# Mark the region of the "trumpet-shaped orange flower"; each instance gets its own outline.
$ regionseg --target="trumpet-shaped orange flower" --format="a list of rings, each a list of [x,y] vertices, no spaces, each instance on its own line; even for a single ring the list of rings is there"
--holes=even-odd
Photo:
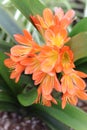
[[[46,106],[51,106],[51,103],[57,104],[57,101],[50,95],[44,95],[42,92],[42,88],[43,87],[39,86],[38,91],[38,96],[35,102],[36,103],[41,103]]]
[[[16,62],[21,60],[26,57],[30,55],[30,53],[37,52],[41,49],[40,48],[39,45],[35,43],[30,33],[29,34],[27,30],[22,31],[24,32],[24,35],[16,34],[14,36],[15,40],[21,44],[22,45],[15,45],[15,46],[11,48],[11,58]]]
[[[71,9],[72,10],[68,10],[64,15],[64,12],[62,8],[60,8],[56,7],[54,13],[55,11],[55,15],[58,17],[60,26],[63,28],[68,28],[66,27],[70,25],[68,24],[71,24],[75,15],[75,11]]]
[[[86,85],[85,81],[81,78],[86,78],[87,76],[87,74],[73,70],[69,73],[65,74],[64,74],[61,80],[62,90],[63,93],[69,92],[68,93],[73,95],[75,93],[76,89],[83,90],[85,89]]]
[[[61,30],[56,24],[55,26],[53,26],[49,29],[45,31],[45,38],[48,46],[57,46],[58,48],[62,48],[64,44],[68,41],[69,41],[70,37],[68,37],[68,34],[66,30],[62,28]]]
[[[36,17],[34,16],[30,16],[31,19],[33,23],[38,29],[41,33],[48,28],[53,25],[54,25],[54,16],[52,11],[48,8],[44,9],[43,13],[43,17],[39,16],[41,15],[36,15]]]
[[[71,103],[69,104],[76,105],[78,102],[78,98],[82,100],[87,100],[87,92],[86,94],[85,90],[82,90],[76,89],[74,94],[70,94],[67,92],[63,94],[62,99],[62,108],[64,109],[66,105],[66,103]]]
[[[75,94],[74,96],[72,93],[72,95],[66,92],[66,93],[63,94],[62,99],[62,108],[64,109],[66,105],[66,103],[70,103],[72,105],[76,105],[78,101],[78,99]]]
[[[64,46],[63,48],[62,46],[61,53],[61,61],[62,71],[65,73],[69,73],[70,70],[71,72],[72,68],[74,68],[75,67],[74,62],[74,58],[73,53],[69,47],[68,46]]]
[[[30,57],[28,57],[24,59],[20,62],[22,65],[26,66],[25,69],[25,74],[32,74],[37,71],[40,70],[40,62],[35,54]]]
[[[60,63],[60,56],[59,49],[55,47],[45,46],[44,46],[41,51],[38,57],[41,63],[41,69],[42,71],[50,74],[50,72],[54,71],[56,64]]]
[[[4,63],[9,69],[10,67],[11,73],[10,78],[13,79],[15,79],[15,82],[18,82],[21,75],[25,68],[25,66],[21,65],[18,61],[17,63],[15,62],[10,58],[9,58],[5,60]]]
[[[52,26],[56,25],[60,25],[58,26],[62,28],[67,28],[67,26],[71,23],[72,23],[74,15],[75,17],[75,12],[73,10],[69,10],[68,13],[67,11],[65,15],[64,12],[61,8],[55,8],[54,15],[53,13],[49,8],[45,8],[47,9],[44,9],[43,13],[43,17],[39,16],[40,15],[32,16],[30,17],[33,23],[38,29],[42,34],[43,34],[45,30],[46,30]]]
[[[47,8],[43,10],[43,15],[42,17],[38,15],[34,16],[31,16],[31,20],[32,20],[34,24],[41,33],[43,36],[45,41],[45,45],[41,46],[38,45],[33,39],[30,33],[26,30],[23,31],[23,34],[15,34],[14,36],[15,40],[20,44],[15,46],[11,48],[10,53],[11,54],[6,54],[11,58],[7,58],[4,62],[5,65],[9,68],[10,68],[11,72],[10,78],[15,80],[17,83],[22,73],[27,74],[32,74],[32,80],[34,80],[34,85],[38,86],[37,87],[38,95],[36,100],[35,103],[41,102],[42,104],[47,106],[51,106],[51,102],[57,104],[57,102],[53,96],[53,90],[57,91],[58,93],[61,92],[62,94],[62,108],[64,108],[65,107],[67,102],[73,105],[77,105],[78,99],[87,100],[87,95],[85,91],[86,85],[85,80],[84,82],[83,78],[87,78],[87,74],[84,73],[79,71],[74,70],[75,67],[74,62],[74,55],[72,51],[69,46],[65,45],[66,42],[69,41],[70,37],[68,37],[68,34],[67,27],[72,23],[75,13],[73,10],[70,10],[64,14],[64,11],[60,8],[55,8],[54,13],[49,9]]]

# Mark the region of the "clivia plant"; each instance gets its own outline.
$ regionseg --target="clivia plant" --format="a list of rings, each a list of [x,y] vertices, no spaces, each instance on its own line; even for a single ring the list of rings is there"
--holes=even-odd
[[[33,0],[26,0],[28,1],[22,0],[19,4],[19,0],[11,0],[13,3],[34,26],[40,34],[40,43],[37,42],[29,31],[24,28],[22,32],[14,26],[15,33],[12,32],[15,40],[14,44],[10,43],[1,43],[0,62],[0,73],[1,81],[0,90],[1,88],[0,95],[0,111],[14,111],[18,112],[27,116],[31,115],[35,115],[39,116],[46,122],[50,129],[55,130],[59,129],[60,130],[68,130],[72,128],[76,130],[87,130],[87,114],[78,108],[76,106],[79,99],[83,100],[87,100],[86,85],[84,78],[87,78],[87,69],[86,65],[87,61],[87,47],[86,49],[87,43],[87,18],[83,19],[73,27],[71,31],[69,31],[69,27],[75,19],[75,10],[69,10],[65,13],[61,7],[55,7],[53,11],[49,8],[44,5],[38,0],[37,1]],[[6,12],[3,12],[3,8],[0,9],[6,16]]]

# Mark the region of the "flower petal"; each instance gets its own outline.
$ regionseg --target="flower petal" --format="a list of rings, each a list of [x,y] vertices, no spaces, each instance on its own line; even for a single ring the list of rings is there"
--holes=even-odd
[[[52,11],[48,8],[46,8],[43,12],[43,17],[45,22],[48,26],[48,27],[52,25],[53,23],[53,15]]]
[[[21,56],[29,54],[32,48],[30,47],[23,46],[19,45],[15,45],[15,46],[11,48],[11,54],[14,56]]]

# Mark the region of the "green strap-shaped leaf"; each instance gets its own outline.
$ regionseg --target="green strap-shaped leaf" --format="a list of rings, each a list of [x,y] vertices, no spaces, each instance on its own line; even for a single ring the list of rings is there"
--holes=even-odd
[[[76,67],[77,66],[86,62],[87,62],[87,57],[83,57],[85,58],[78,59],[75,63]]]
[[[18,106],[17,106],[12,103],[4,102],[0,102],[0,111],[7,112],[7,111],[10,112],[18,112],[19,110]]]
[[[14,20],[7,12],[5,9],[0,6],[0,27],[3,28],[13,39],[13,34],[18,33],[22,33],[21,29],[19,27]]]
[[[87,32],[83,32],[79,34],[71,38],[71,39],[68,44],[71,48],[72,52],[73,50],[74,56],[74,61],[75,61],[81,58],[87,57]]]
[[[25,17],[29,20],[29,16],[32,15],[38,14],[42,14],[43,9],[45,8],[45,4],[44,6],[39,0],[20,0],[22,1],[16,0],[11,0],[14,5],[20,10]]]
[[[7,94],[7,93],[2,91],[1,93],[0,91],[0,101],[4,102],[15,103],[15,99],[11,96]]]
[[[83,72],[87,73],[87,62],[80,64],[76,66],[76,70],[79,70]]]
[[[34,88],[25,93],[20,94],[17,96],[20,103],[24,106],[28,106],[32,105],[37,97],[37,92],[36,88]]]
[[[44,121],[47,125],[47,127],[48,125],[50,129],[53,130],[70,130],[70,128],[63,123],[58,120],[57,121],[54,117],[53,119],[53,116],[51,116],[47,113],[42,112],[33,110],[35,111],[35,115],[36,113],[39,117],[40,115],[40,119],[41,117],[43,121],[44,119]],[[34,113],[34,112],[33,111],[33,113]]]
[[[81,32],[86,32],[87,30],[87,18],[83,18],[85,19],[79,20],[81,21],[77,23],[73,28],[69,35],[70,37],[71,35],[71,37],[76,35],[77,34]]]
[[[40,112],[41,114],[41,112],[45,114],[43,115],[47,114],[55,119],[60,121],[68,126],[69,126],[74,129],[77,130],[87,130],[87,113],[84,112],[76,107],[69,105],[68,104],[64,110],[63,108],[62,110],[61,105],[59,102],[58,105],[54,105],[51,107],[47,107],[40,105],[35,105],[31,108],[35,107],[33,108],[37,111],[39,111],[38,114],[38,116]]]
[[[0,52],[0,74],[4,80],[7,84],[10,89],[15,96],[17,95],[15,94],[19,94],[17,93],[21,92],[22,88],[22,85],[21,87],[19,83],[15,83],[14,81],[10,79],[10,75],[9,70],[6,66],[5,68],[4,61],[6,57],[6,55],[4,53]]]

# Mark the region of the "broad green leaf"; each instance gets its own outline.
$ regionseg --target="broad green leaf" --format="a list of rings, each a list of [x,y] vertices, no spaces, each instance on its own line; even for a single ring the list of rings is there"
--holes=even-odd
[[[75,63],[76,67],[77,66],[86,62],[87,62],[87,57],[83,57],[85,58],[78,59]]]
[[[0,94],[0,101],[4,102],[15,103],[15,99],[11,96],[9,95],[5,92],[1,91]]]
[[[62,109],[60,103],[57,104],[59,105],[54,105],[51,107],[47,107],[40,105],[34,105],[34,109],[37,111],[39,111],[38,114],[42,112],[42,113],[47,114],[55,119],[60,121],[68,126],[69,126],[74,129],[77,130],[87,130],[87,113],[84,112],[78,108],[70,105],[67,105],[65,109]]]
[[[44,6],[39,0],[21,0],[21,2],[20,2],[17,0],[11,0],[12,2],[17,8],[18,9],[22,12],[25,17],[29,20],[29,16],[32,15],[38,14],[42,14],[43,9],[45,8],[45,4]]]
[[[76,66],[76,70],[77,70],[87,73],[87,62],[80,64]]]
[[[19,110],[18,106],[14,105],[11,103],[4,102],[0,102],[0,111],[5,112],[18,112]]]
[[[53,119],[53,116],[51,116],[47,113],[42,112],[38,111],[35,111],[35,115],[36,114],[42,118],[43,121],[44,119],[44,122],[48,125],[51,130],[70,130],[70,128],[58,120],[57,121],[54,117]]]
[[[6,66],[5,68],[4,61],[6,57],[6,55],[4,53],[0,52],[0,74],[4,80],[7,84],[10,89],[15,96],[17,95],[15,94],[19,94],[17,93],[21,92],[22,88],[22,85],[21,87],[19,83],[15,83],[14,81],[10,79],[10,75],[9,70]]]
[[[69,35],[70,36],[72,37],[73,36],[81,32],[86,32],[87,30],[87,18],[83,18],[85,19],[79,20],[81,21],[77,23],[73,28]]]
[[[8,86],[1,76],[0,77],[0,90],[4,91],[8,93],[10,93],[11,92]]]
[[[83,32],[79,34],[71,38],[71,39],[68,43],[68,44],[71,48],[72,52],[73,50],[74,56],[74,61],[75,61],[82,58],[87,57],[87,32]]]
[[[24,106],[28,106],[32,105],[37,97],[37,92],[36,88],[32,88],[34,89],[28,90],[28,92],[24,93],[22,93],[17,96],[20,103]]]
[[[0,27],[3,28],[13,39],[13,35],[16,33],[22,33],[21,29],[19,27],[14,20],[7,12],[5,9],[0,6]]]

